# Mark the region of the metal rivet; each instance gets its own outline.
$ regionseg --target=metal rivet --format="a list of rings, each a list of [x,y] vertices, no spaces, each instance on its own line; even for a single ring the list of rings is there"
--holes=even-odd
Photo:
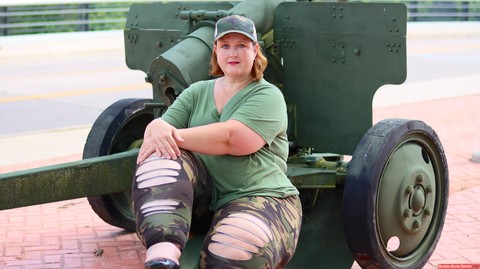
[[[412,194],[413,192],[413,187],[411,186],[407,186],[406,190],[405,191],[406,194]]]
[[[418,183],[419,181],[420,183],[424,181],[424,175],[423,174],[419,174],[419,176],[418,174],[416,178]]]
[[[426,216],[430,216],[432,212],[431,211],[429,208],[425,208],[424,212]]]
[[[413,210],[411,209],[405,209],[404,212],[404,217],[411,217],[413,214]]]
[[[354,55],[358,55],[357,56],[361,54],[361,53],[360,49],[356,48],[354,50]]]
[[[428,187],[427,185],[425,189],[426,193],[430,193],[434,190],[433,189],[431,185],[428,185]]]

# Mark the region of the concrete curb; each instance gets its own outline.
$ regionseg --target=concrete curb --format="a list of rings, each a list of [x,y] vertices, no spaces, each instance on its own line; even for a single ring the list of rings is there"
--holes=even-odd
[[[480,22],[476,21],[475,22],[470,22],[408,22],[407,27],[407,38],[416,39],[452,38],[469,37],[480,37]]]

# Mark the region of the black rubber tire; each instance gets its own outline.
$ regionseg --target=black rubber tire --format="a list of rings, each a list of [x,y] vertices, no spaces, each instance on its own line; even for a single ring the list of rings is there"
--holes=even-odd
[[[114,103],[104,110],[94,123],[90,132],[87,138],[83,153],[83,159],[108,155],[125,151],[130,149],[133,143],[143,138],[145,128],[153,119],[153,113],[151,109],[144,109],[145,104],[153,101],[149,99],[123,99]],[[135,221],[131,206],[131,196],[130,192],[88,197],[88,200],[92,208],[97,215],[108,224],[125,229],[129,231],[135,231]],[[134,172],[132,171],[132,179]]]
[[[434,251],[443,229],[448,201],[449,180],[447,163],[445,153],[437,135],[433,129],[422,121],[399,119],[387,119],[376,124],[365,134],[356,148],[348,167],[343,198],[343,221],[348,246],[354,258],[362,268],[379,268],[383,269],[398,268],[423,268]],[[394,249],[388,247],[390,239],[396,237],[391,234],[398,235],[398,246]],[[427,171],[425,177],[422,171]],[[413,226],[411,220],[416,220]],[[391,205],[392,210],[388,210]]]

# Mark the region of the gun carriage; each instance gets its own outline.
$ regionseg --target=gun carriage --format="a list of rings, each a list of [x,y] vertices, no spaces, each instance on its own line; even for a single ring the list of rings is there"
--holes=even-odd
[[[146,125],[153,119],[161,115],[182,91],[194,82],[210,78],[208,74],[215,20],[231,14],[242,14],[252,19],[258,27],[259,42],[269,61],[265,78],[279,87],[284,94],[288,109],[290,152],[287,174],[301,193],[304,216],[297,252],[287,268],[350,268],[354,259],[363,268],[422,268],[431,256],[440,237],[445,218],[448,199],[448,169],[444,151],[435,131],[424,122],[405,119],[385,119],[372,126],[372,100],[378,88],[386,84],[402,84],[406,78],[406,5],[395,3],[287,2],[275,0],[258,1],[248,0],[241,2],[180,2],[133,4],[129,12],[124,32],[126,62],[129,68],[145,72],[147,82],[152,84],[152,99],[122,99],[109,106],[96,120],[87,138],[81,161],[0,175],[0,210],[83,197],[87,197],[94,211],[107,223],[131,231],[135,229],[129,192],[134,171],[136,158]],[[181,260],[182,268],[196,268],[202,235],[190,238]]]

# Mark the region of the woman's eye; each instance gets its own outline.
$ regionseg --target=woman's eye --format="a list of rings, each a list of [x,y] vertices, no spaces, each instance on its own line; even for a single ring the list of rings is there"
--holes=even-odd
[[[247,46],[244,44],[239,44],[238,47],[240,48],[244,48]]]
[[[230,47],[227,45],[222,45],[221,47],[224,49],[228,49]]]

